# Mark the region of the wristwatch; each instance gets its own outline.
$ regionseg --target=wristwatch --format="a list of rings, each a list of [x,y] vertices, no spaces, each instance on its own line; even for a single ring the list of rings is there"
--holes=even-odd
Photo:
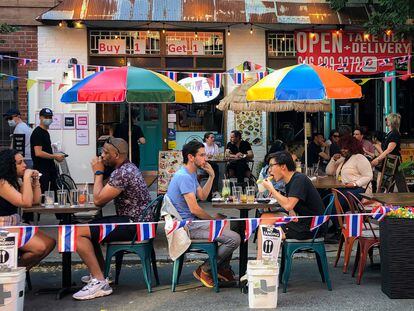
[[[105,173],[103,171],[99,170],[97,170],[97,172],[96,170],[94,174],[97,175],[102,175]]]

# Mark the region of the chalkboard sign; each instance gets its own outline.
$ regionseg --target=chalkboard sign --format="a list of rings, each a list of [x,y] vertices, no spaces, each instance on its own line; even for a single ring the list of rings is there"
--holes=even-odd
[[[13,148],[23,155],[24,158],[25,154],[25,134],[13,134],[13,145],[12,143]]]

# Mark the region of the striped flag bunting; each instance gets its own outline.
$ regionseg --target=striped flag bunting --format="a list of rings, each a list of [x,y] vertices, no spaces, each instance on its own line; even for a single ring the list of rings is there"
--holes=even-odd
[[[232,75],[233,79],[233,80],[236,85],[239,85],[243,83],[244,81],[244,75],[245,77],[244,73],[236,73]]]
[[[22,65],[26,65],[30,63],[31,61],[31,59],[29,59],[23,58],[22,61]]]
[[[216,74],[213,74],[214,86],[214,88],[220,88],[222,83],[222,74],[218,73],[214,73]]]
[[[327,64],[325,62],[321,62],[323,63],[318,64],[318,66],[323,67],[325,67]]]
[[[174,222],[173,220],[173,227],[168,231],[167,235],[171,234],[172,233],[180,228],[182,228],[190,223],[192,221],[187,220],[183,220],[179,221],[175,220]]]
[[[29,241],[38,231],[38,227],[32,226],[25,226],[19,228],[18,242],[18,246],[19,248],[24,246],[25,244],[29,242]]]
[[[260,224],[260,218],[254,218],[252,219],[246,219],[245,222],[245,237],[244,241],[247,242],[251,235],[255,232],[257,228]]]
[[[384,58],[386,59],[381,59],[379,60],[379,64],[380,66],[384,66],[390,63],[391,63],[391,62],[390,58]]]
[[[17,80],[18,78],[18,77],[10,75],[7,77],[7,81],[11,82]]]
[[[412,55],[406,55],[398,59],[398,64],[402,64],[406,63],[410,60],[411,56]]]
[[[312,231],[320,226],[329,220],[329,216],[314,216],[311,221],[310,230]]]
[[[260,71],[262,72],[257,72],[256,74],[257,80],[260,80],[264,78],[267,74],[267,72],[265,71]]]
[[[372,212],[373,213],[372,218],[373,218],[379,221],[383,220],[388,212],[391,210],[389,207],[383,206],[379,206],[375,208],[374,208]]]
[[[58,91],[62,89],[63,87],[67,86],[67,84],[61,83],[60,83],[58,87]]]
[[[77,227],[74,225],[63,225],[58,227],[58,251],[61,252],[75,252],[76,250],[76,237]]]
[[[199,73],[189,73],[189,77],[194,78],[200,77],[203,75]]]
[[[211,242],[215,241],[218,237],[220,237],[227,223],[227,220],[211,220],[210,222],[209,241]]]
[[[150,239],[155,238],[156,234],[156,224],[154,223],[140,223],[136,225],[137,237],[137,242],[142,242],[142,241]]]
[[[102,72],[106,70],[106,66],[97,66],[96,68],[96,72]]]
[[[177,81],[178,77],[178,73],[173,71],[167,71],[166,74],[167,77],[174,81]]]
[[[73,66],[73,78],[76,79],[84,79],[85,77],[85,67],[84,65],[80,65],[76,64],[74,65]]]
[[[348,64],[346,63],[342,63],[344,64],[339,65],[336,70],[338,72],[344,72],[345,70],[348,66]]]
[[[43,84],[44,91],[46,91],[52,86],[52,82],[50,81],[45,81]]]
[[[60,58],[53,58],[55,59],[50,59],[49,62],[52,63],[60,63],[61,59],[60,61]]]
[[[118,226],[115,224],[102,224],[98,227],[100,227],[99,236],[99,242],[101,242]]]
[[[295,220],[296,219],[298,218],[295,217],[280,217],[276,218],[276,222],[275,220],[274,226],[280,226],[288,223]]]
[[[363,219],[363,215],[355,214],[351,214],[349,215],[345,215],[345,232],[347,237],[358,237],[361,235],[362,231]]]
[[[263,66],[258,64],[254,64],[254,70],[259,70],[263,68]]]

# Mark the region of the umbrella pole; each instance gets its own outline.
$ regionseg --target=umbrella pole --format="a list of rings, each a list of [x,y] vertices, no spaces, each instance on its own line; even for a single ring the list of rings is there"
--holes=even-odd
[[[132,126],[131,121],[132,123],[131,110],[131,103],[128,103],[128,137],[129,157],[129,161],[132,162]]]
[[[304,145],[305,151],[305,173],[307,172],[308,162],[308,152],[307,147],[308,143],[307,136],[306,116],[307,118],[306,107],[306,102],[304,106],[305,107],[304,116],[304,141],[305,147]]]

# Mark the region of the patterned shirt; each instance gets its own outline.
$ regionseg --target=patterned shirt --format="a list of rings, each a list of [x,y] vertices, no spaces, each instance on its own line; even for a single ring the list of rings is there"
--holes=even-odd
[[[148,189],[140,171],[136,166],[128,161],[126,161],[118,168],[114,170],[111,174],[108,184],[113,187],[122,190],[122,191],[114,200],[115,207],[118,215],[123,216],[128,216],[135,222],[140,222],[153,221],[153,214],[151,209],[147,208],[147,206],[151,198]]]

